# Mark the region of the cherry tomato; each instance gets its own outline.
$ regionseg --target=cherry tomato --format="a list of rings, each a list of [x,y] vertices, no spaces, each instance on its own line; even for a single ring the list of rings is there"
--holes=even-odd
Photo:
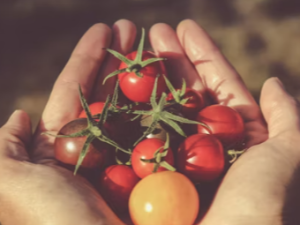
[[[128,147],[132,147],[132,145],[138,138],[138,137],[142,135],[140,129],[139,123],[140,122],[136,121],[131,122],[130,119],[134,117],[132,116],[137,116],[125,113],[114,113],[110,115],[109,115],[107,119],[107,121],[104,125],[104,127],[108,134],[111,139],[112,139],[122,146],[127,148]],[[103,102],[95,102],[89,105],[89,106],[91,114],[94,115],[101,114],[103,110],[105,103]],[[86,114],[84,110],[82,110],[81,114],[80,112],[79,118],[87,118]],[[127,135],[130,134],[131,132],[131,135]]]
[[[79,156],[86,140],[86,135],[81,137],[65,138],[64,137],[56,138],[54,144],[54,148],[55,158],[59,161],[63,163],[72,165],[76,165]],[[90,145],[88,149],[88,153],[84,159],[81,166],[85,168],[91,168],[100,167],[104,162],[107,152],[111,147],[105,143],[98,141],[100,140],[95,139]],[[59,132],[59,135],[69,135],[73,133],[78,132],[86,128],[87,128],[87,119],[77,119],[70,122],[63,126]]]
[[[211,135],[205,134],[195,134],[185,139],[185,140],[180,146],[178,150],[177,161],[177,165],[178,171],[184,174],[194,182],[206,181],[210,181],[214,180],[220,176],[224,169],[225,163],[224,155],[224,151],[221,143],[218,139]]]
[[[131,193],[129,201],[129,210],[132,221],[136,225],[193,225],[199,210],[199,197],[195,187],[189,179],[182,174],[170,171],[163,171],[165,172],[155,173],[150,175],[143,179],[136,185]]]
[[[244,141],[245,132],[244,123],[242,118],[237,111],[227,106],[219,105],[212,105],[205,108],[198,113],[197,117],[197,121],[205,123],[209,129],[201,125],[197,125],[198,133],[202,133],[211,134],[218,138],[222,143],[225,148],[233,148],[240,145]]]
[[[103,102],[95,102],[91,104],[90,103],[89,107],[91,114],[92,115],[101,114],[103,110],[105,103]],[[79,118],[87,118],[86,114],[84,110],[83,109],[78,117]]]
[[[131,168],[127,166],[123,165],[113,165],[105,169],[105,170],[101,175],[99,181],[99,189],[100,193],[105,200],[113,210],[117,213],[122,213],[128,211],[128,207],[129,197],[133,188],[138,182],[140,180]]]
[[[166,75],[166,71],[164,65],[162,61],[158,61],[148,65],[140,69],[139,71],[142,75],[142,77],[138,77],[134,72],[126,72],[118,74],[118,78],[120,82],[120,87],[125,96],[132,101],[137,102],[142,102],[146,103],[150,101],[151,95],[157,75],[161,75],[158,79],[157,88],[157,98],[164,92],[166,88],[166,84],[162,74]],[[151,58],[156,57],[153,52],[143,51],[142,56],[143,61]],[[134,60],[137,53],[137,51],[135,51],[125,56],[130,60]],[[119,69],[123,69],[128,67],[126,63],[121,62]]]
[[[181,109],[182,113],[187,114],[196,113],[203,109],[205,105],[204,100],[202,96],[199,92],[195,90],[190,88],[186,88],[186,91],[184,97],[183,95],[183,99],[189,98],[189,100],[184,104],[183,104]],[[174,95],[173,97],[172,93],[169,93],[167,97],[168,102],[169,101],[174,99]]]
[[[136,174],[141,178],[143,178],[153,173],[153,171],[155,164],[141,161],[140,159],[153,159],[154,157],[154,153],[160,148],[161,148],[160,152],[161,152],[165,149],[163,149],[165,142],[160,139],[156,138],[150,138],[144,140],[137,144],[132,153],[131,158],[132,167]],[[167,155],[165,156],[163,160],[167,162],[169,164],[173,166],[174,164],[174,159],[172,150],[169,147]],[[161,166],[159,166],[157,172],[159,172],[167,170],[167,169]]]

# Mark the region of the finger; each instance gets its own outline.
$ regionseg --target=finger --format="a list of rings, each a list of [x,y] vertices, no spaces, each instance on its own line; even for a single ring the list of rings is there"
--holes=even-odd
[[[121,54],[125,55],[131,50],[134,43],[135,38],[136,34],[136,28],[134,24],[130,21],[122,19],[116,22],[113,26],[112,31],[113,29],[113,40],[112,44],[110,48],[121,53]],[[102,83],[105,77],[112,72],[118,69],[120,64],[120,60],[108,53],[104,63],[105,67],[101,67],[99,74],[98,79],[96,83],[95,91],[92,98],[92,102],[97,101],[105,101],[107,95],[112,94],[117,76],[111,78],[106,81],[104,86]]]
[[[109,46],[111,39],[111,31],[109,27],[104,24],[96,24],[89,29],[83,36],[75,48],[67,64],[55,82],[53,89],[48,102],[42,115],[42,117],[35,134],[33,145],[30,152],[32,160],[39,163],[46,163],[49,158],[50,163],[53,162],[54,155],[52,147],[54,138],[44,135],[40,135],[41,132],[48,131],[57,131],[64,125],[72,120],[76,119],[82,108],[79,97],[78,86],[80,84],[86,98],[88,98],[92,90],[95,79],[99,68],[104,58],[106,53],[103,48]]]
[[[89,29],[80,40],[72,54],[68,62],[55,83],[49,100],[43,113],[41,122],[39,126],[39,131],[50,130],[56,130],[60,129],[62,125],[76,118],[82,109],[79,97],[78,84],[80,84],[86,99],[88,97],[92,90],[96,75],[106,53],[103,49],[109,45],[111,38],[111,31],[109,27],[104,24],[96,24]]]
[[[233,107],[240,112],[245,120],[253,120],[258,118],[261,114],[259,108],[251,95],[247,90],[241,78],[234,69],[227,61],[218,49],[206,32],[201,28],[192,20],[184,20],[177,26],[177,34],[181,44],[190,60],[194,65],[204,84],[215,96],[214,96],[219,103]]]
[[[31,139],[31,122],[28,114],[20,110],[16,110],[10,117],[7,122],[0,130],[0,161],[8,157],[11,158],[22,161],[29,159],[26,149]]]
[[[168,77],[177,89],[181,87],[183,77],[186,81],[188,86],[194,89],[199,90],[203,90],[204,88],[201,82],[199,75],[186,56],[184,51],[182,48],[175,31],[168,25],[163,23],[158,23],[151,27],[149,34],[150,38],[150,41],[154,51],[159,57],[163,57],[168,59],[164,63],[168,72]]]
[[[269,131],[269,137],[273,137],[286,131],[290,131],[292,132],[296,130],[299,132],[300,125],[299,112],[299,106],[297,100],[288,94],[285,90],[281,81],[277,78],[269,78],[264,84],[262,89],[261,98],[261,106],[263,114],[268,125]]]

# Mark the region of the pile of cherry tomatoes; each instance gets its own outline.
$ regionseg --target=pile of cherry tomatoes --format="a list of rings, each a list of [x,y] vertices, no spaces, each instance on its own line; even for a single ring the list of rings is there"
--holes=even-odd
[[[118,216],[129,215],[133,225],[150,225],[171,224],[193,225],[202,209],[200,205],[202,197],[196,187],[218,180],[225,174],[229,158],[228,153],[234,156],[238,149],[242,149],[244,140],[244,123],[238,112],[229,107],[217,104],[209,105],[201,93],[188,87],[183,79],[181,88],[175,89],[168,78],[173,74],[168,74],[163,63],[165,59],[156,57],[153,53],[143,50],[145,35],[144,30],[137,50],[125,56],[110,49],[105,49],[121,61],[119,69],[108,75],[104,81],[117,76],[117,80],[113,95],[107,97],[106,102],[96,102],[88,104],[79,88],[80,98],[83,108],[77,119],[68,123],[62,127],[55,139],[55,158],[64,166],[84,176],[92,182],[110,207]]]

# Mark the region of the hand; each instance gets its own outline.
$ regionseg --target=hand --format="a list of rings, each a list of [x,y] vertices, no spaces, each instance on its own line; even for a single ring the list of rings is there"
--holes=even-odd
[[[246,122],[247,142],[247,147],[250,147],[232,166],[222,181],[211,206],[199,225],[251,225],[255,224],[272,225],[289,224],[299,224],[299,220],[295,223],[297,203],[297,195],[295,191],[299,192],[299,185],[294,178],[299,173],[298,168],[300,161],[300,153],[299,149],[300,139],[300,130],[299,107],[296,100],[289,95],[284,89],[281,82],[276,78],[271,78],[266,81],[263,87],[260,100],[263,117],[258,106],[246,88],[237,72],[232,68],[206,33],[194,21],[185,20],[178,25],[176,34],[168,25],[158,24],[151,28],[150,36],[153,48],[161,56],[168,57],[167,64],[174,83],[180,82],[183,77],[188,80],[188,84],[202,91],[207,90],[212,94],[218,103],[227,105],[238,110]]]
[[[82,224],[89,225],[114,225],[123,224],[108,207],[100,196],[87,181],[79,176],[73,176],[72,172],[58,166],[54,158],[53,149],[54,138],[39,134],[45,131],[57,131],[66,123],[76,118],[82,109],[78,93],[78,83],[81,84],[85,97],[88,98],[92,93],[98,99],[105,99],[105,95],[111,92],[113,83],[109,83],[103,88],[102,83],[103,77],[113,71],[119,62],[110,56],[103,61],[106,53],[102,48],[111,46],[115,50],[125,53],[132,47],[136,31],[135,27],[130,21],[120,20],[114,25],[112,30],[103,24],[98,24],[89,29],[79,42],[66,66],[56,81],[52,92],[34,136],[31,135],[30,119],[26,113],[17,110],[0,130],[0,220],[2,224],[9,225],[21,224],[26,225],[41,225],[45,224],[66,225]],[[100,71],[98,76],[99,67]]]
[[[180,82],[183,75],[188,81],[188,85],[200,90],[209,89],[215,96],[217,101],[237,109],[245,119],[247,131],[247,146],[258,146],[251,148],[231,168],[222,183],[212,206],[203,220],[200,224],[274,224],[281,219],[277,216],[282,212],[280,207],[273,207],[282,204],[285,196],[283,186],[288,184],[288,179],[295,170],[290,164],[283,168],[276,166],[287,162],[300,160],[290,146],[295,146],[292,141],[299,133],[298,129],[288,127],[280,131],[280,127],[290,124],[294,126],[298,125],[296,108],[293,104],[293,100],[276,84],[276,80],[269,80],[265,86],[262,98],[262,104],[264,115],[268,123],[270,133],[269,137],[258,106],[246,89],[237,73],[231,68],[205,33],[192,21],[186,20],[179,24],[177,34],[168,26],[164,24],[158,24],[152,27],[150,34],[152,45],[155,51],[169,58],[167,62],[174,83]],[[30,134],[30,124],[28,116],[23,112],[15,112],[8,122],[0,131],[0,172],[0,199],[0,221],[6,224],[82,224],[117,224],[121,223],[106,205],[101,198],[89,184],[78,176],[74,177],[72,173],[57,166],[53,156],[53,138],[38,135],[45,130],[56,130],[69,121],[75,119],[81,109],[77,89],[77,83],[82,84],[86,99],[91,93],[91,86],[96,82],[93,96],[103,100],[106,94],[111,92],[113,82],[100,90],[103,76],[114,70],[118,61],[111,57],[107,58],[109,64],[105,67],[100,69],[100,74],[96,80],[97,71],[104,58],[104,52],[102,48],[108,46],[110,41],[110,30],[104,25],[96,25],[87,32],[74,51],[70,60],[55,85],[39,126],[33,138]],[[132,45],[136,27],[132,23],[123,20],[116,23],[113,30],[114,39],[113,48],[124,53],[128,51]],[[276,125],[277,120],[273,118],[279,113],[289,114],[288,118],[291,123],[285,122],[280,114],[281,125]],[[280,132],[284,133],[284,139],[277,140]],[[282,111],[282,102],[289,111]],[[270,198],[270,193],[280,193]],[[272,145],[267,142],[279,142]],[[190,62],[195,64],[196,71]],[[256,164],[263,161],[262,165]],[[288,142],[289,146],[283,145]]]

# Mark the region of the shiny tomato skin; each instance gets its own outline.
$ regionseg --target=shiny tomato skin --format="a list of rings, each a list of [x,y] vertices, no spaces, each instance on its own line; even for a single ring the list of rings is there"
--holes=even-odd
[[[186,113],[188,114],[193,113],[197,113],[198,112],[205,107],[205,104],[204,99],[201,94],[197,91],[193,89],[189,88],[186,88],[186,90],[185,94],[183,98],[189,98],[189,99],[184,105],[183,104],[181,109],[182,113]],[[168,102],[169,101],[174,99],[172,93],[169,93],[167,97]],[[178,88],[177,91],[179,90]]]
[[[105,169],[101,175],[99,179],[99,190],[101,195],[112,209],[118,214],[121,213],[128,212],[128,205],[129,199],[131,192],[140,179],[129,166],[123,165],[113,165]]]
[[[64,138],[56,138],[54,144],[54,148],[55,158],[59,161],[66,164],[72,165],[76,165],[79,156],[87,137],[83,136],[84,137]],[[88,152],[82,163],[81,167],[88,168],[94,168],[102,166],[104,162],[107,151],[111,148],[107,144],[99,141],[96,139],[89,145]],[[81,119],[77,119],[70,122],[65,125],[61,129],[58,134],[61,135],[69,135],[76,132],[80,131],[87,127],[87,120],[83,118]]]
[[[223,147],[221,143],[218,139],[211,135],[205,134],[196,134],[186,138],[184,142],[180,146],[178,150],[177,161],[177,167],[178,171],[182,173],[196,183],[203,181],[212,181],[218,178],[222,173],[224,169],[225,165],[224,152]]]
[[[195,187],[191,181],[186,177],[184,175],[177,172],[167,171],[152,174],[143,179],[136,185],[131,193],[129,201],[129,208],[131,219],[135,225],[193,225],[198,213],[200,204],[199,196]]]
[[[201,125],[197,126],[198,133],[204,133],[211,134],[218,138],[222,143],[225,148],[233,148],[240,145],[243,141],[245,136],[245,128],[243,120],[239,113],[235,110],[227,106],[221,105],[212,105],[205,108],[198,113],[197,117],[197,121],[205,123],[209,128],[209,130]]]
[[[117,76],[120,82],[120,87],[125,96],[132,101],[137,102],[141,102],[146,103],[150,101],[151,94],[154,86],[155,80],[157,75],[161,75],[158,79],[157,88],[157,97],[160,97],[162,93],[166,90],[166,84],[163,75],[167,75],[165,67],[162,61],[158,61],[140,69],[140,73],[141,73],[143,77],[139,77],[133,72],[127,72],[121,73]],[[143,51],[142,56],[142,60],[146,60],[150,58],[157,57],[151,52],[147,51]],[[130,60],[134,60],[137,53],[136,51],[132,52],[125,56]],[[119,69],[123,69],[128,67],[127,63],[122,62],[119,67]]]
[[[165,142],[162,140],[158,138],[150,138],[144,140],[137,144],[132,153],[131,158],[132,167],[138,177],[143,178],[153,173],[154,165],[156,164],[152,163],[149,163],[141,161],[140,159],[150,159],[154,158],[154,153],[160,148],[164,146]],[[169,147],[166,157],[164,157],[164,161],[168,163],[173,166],[174,164],[174,158],[172,150]],[[160,166],[157,171],[158,172],[164,171],[168,169],[165,168]],[[163,151],[163,147],[160,151],[161,152]]]
[[[95,102],[91,104],[90,103],[89,107],[91,114],[92,115],[101,114],[103,110],[105,103],[103,102]],[[78,117],[79,118],[87,118],[86,114],[84,110],[83,109]]]

